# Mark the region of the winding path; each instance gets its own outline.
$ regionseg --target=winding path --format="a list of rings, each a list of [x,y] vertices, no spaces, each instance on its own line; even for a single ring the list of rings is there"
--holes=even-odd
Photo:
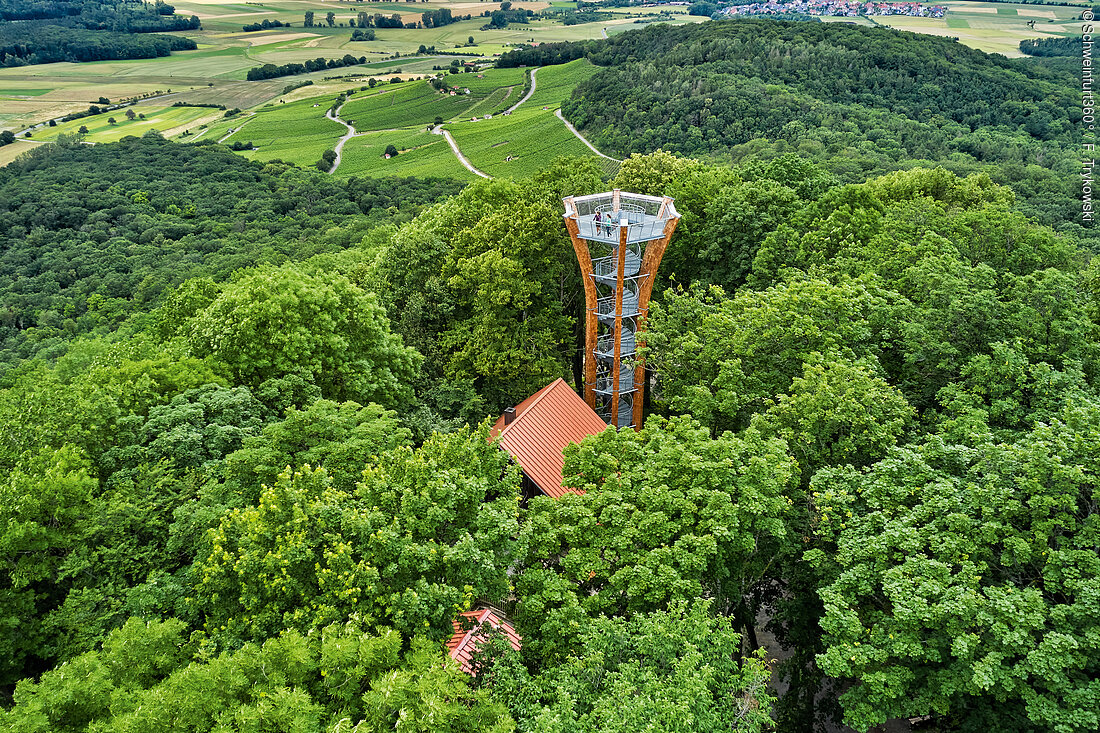
[[[536,89],[536,75],[539,68],[533,68],[531,72],[531,86],[529,90],[522,98],[518,100],[516,104],[509,108],[505,112],[506,114],[511,113],[532,96]]]
[[[449,144],[453,152],[463,166],[473,173],[479,176],[490,180],[492,177],[473,166],[460,150],[456,142],[451,135],[449,131],[436,127],[431,131],[436,134],[442,134]]]
[[[606,159],[617,162],[623,162],[603,153],[596,148],[567,120],[563,116],[560,109],[555,110],[555,114],[575,136],[589,148],[593,152],[599,156]]]
[[[334,174],[340,165],[342,149],[347,140],[356,135],[356,131],[353,126],[339,117],[339,112],[343,105],[343,103],[334,111],[330,108],[326,113],[326,117],[345,126],[348,132],[338,140],[333,150],[337,156],[329,173]]]

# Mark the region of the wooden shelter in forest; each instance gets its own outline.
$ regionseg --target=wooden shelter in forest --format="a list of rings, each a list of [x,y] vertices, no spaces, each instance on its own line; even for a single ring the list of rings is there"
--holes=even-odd
[[[521,647],[521,639],[502,611],[491,606],[484,605],[462,614],[453,621],[454,632],[447,645],[450,657],[458,662],[465,673],[473,675],[472,656],[488,639],[488,635],[495,630],[503,634],[513,649],[519,651]]]
[[[578,443],[586,437],[604,431],[608,426],[596,413],[564,380],[559,378],[529,397],[513,408],[508,408],[491,429],[490,438],[499,438],[499,446],[510,454],[523,471],[524,477],[524,499],[541,493],[556,499],[574,490],[562,486],[563,449],[571,443]]]

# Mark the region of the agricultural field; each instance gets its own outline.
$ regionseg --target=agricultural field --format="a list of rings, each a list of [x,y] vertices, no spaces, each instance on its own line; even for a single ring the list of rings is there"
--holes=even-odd
[[[77,134],[82,126],[87,128],[86,141],[96,143],[114,142],[128,136],[140,136],[151,130],[155,130],[167,136],[175,135],[191,126],[220,118],[224,112],[216,109],[189,107],[141,107],[135,106],[110,111],[60,124],[54,127],[43,127],[33,131],[33,139],[42,142],[55,141],[59,135]],[[132,120],[127,117],[127,110],[136,115]],[[145,119],[139,119],[138,114],[144,115]]]
[[[461,180],[474,180],[478,177],[462,166],[443,137],[420,130],[382,131],[358,135],[347,142],[342,151],[343,158],[336,175],[424,177],[443,177]],[[399,151],[399,156],[387,160],[384,156],[385,149],[392,143]]]
[[[587,80],[598,71],[597,67],[585,60],[578,60],[562,65],[545,67],[539,70],[536,77],[535,91],[524,106],[548,106],[552,109],[556,109],[571,95],[574,88],[582,82]]]
[[[497,86],[493,89],[483,88],[476,94],[471,87],[471,95],[459,94],[454,96],[436,91],[427,81],[413,82],[393,86],[385,91],[368,97],[354,97],[345,104],[340,113],[342,118],[350,121],[359,130],[375,130],[399,128],[432,123],[438,117],[448,120],[458,117],[465,117],[476,113],[476,109],[485,107],[484,113],[490,113],[502,107],[508,98],[518,101],[523,83],[521,78],[518,85]],[[451,76],[447,81],[462,87],[464,83],[463,78],[476,76],[469,74]]]
[[[584,59],[558,66],[544,67],[538,70],[534,94],[510,116],[496,115],[491,120],[465,121],[446,125],[461,150],[475,167],[494,177],[527,178],[562,156],[596,157],[554,114],[576,85],[596,72],[597,68]],[[603,163],[615,165],[613,161],[598,159]]]
[[[637,28],[634,20],[657,10],[616,8],[611,21],[569,26],[554,18],[538,19],[500,29],[482,30],[487,20],[480,14],[498,8],[498,2],[431,0],[427,2],[336,2],[329,0],[274,0],[270,2],[213,2],[206,0],[181,0],[173,3],[179,15],[200,17],[202,30],[180,32],[198,42],[198,50],[177,52],[165,58],[37,65],[0,69],[0,128],[18,132],[49,119],[84,110],[103,96],[115,102],[171,92],[162,102],[214,103],[248,110],[281,98],[288,102],[315,94],[328,94],[332,89],[296,91],[290,99],[281,95],[286,86],[308,78],[319,85],[334,76],[356,76],[347,86],[371,75],[387,79],[396,73],[405,78],[431,74],[433,66],[449,66],[452,51],[465,61],[479,56],[487,61],[521,43],[595,39],[607,32]],[[456,16],[470,14],[473,18],[437,28],[375,28],[375,41],[353,42],[351,22],[361,13],[399,14],[406,23],[418,21],[424,11],[448,8]],[[368,64],[256,82],[245,82],[248,69],[265,64],[299,63],[316,57],[333,58],[347,54],[368,59]],[[517,2],[512,6],[539,12],[552,8],[573,9],[575,2]],[[242,27],[268,20],[291,25],[246,33]],[[706,19],[687,16],[684,8],[676,8],[669,17],[673,23],[700,22]],[[435,56],[414,56],[420,47],[435,48]],[[314,27],[304,27],[305,12],[314,12]],[[491,101],[473,114],[493,112]],[[333,13],[333,26],[326,24],[327,13]]]
[[[14,160],[19,156],[33,149],[42,143],[20,139],[14,143],[4,146],[0,146],[0,166],[6,165]]]
[[[941,19],[900,16],[878,16],[873,19],[876,24],[913,32],[957,38],[961,43],[989,53],[1000,53],[1009,57],[1020,57],[1019,42],[1026,39],[1054,37],[1078,34],[1080,29],[1079,15],[1083,6],[1013,4],[948,0],[943,3],[949,9],[947,15]]]
[[[221,123],[212,130],[207,130],[204,137],[217,139],[227,144],[251,142],[256,149],[242,152],[245,157],[263,161],[278,159],[304,166],[311,165],[321,158],[323,152],[334,147],[338,139],[348,131],[344,126],[323,116],[335,98],[319,98],[286,104],[277,104],[257,110],[254,114]],[[233,132],[217,133],[224,126],[232,128]]]
[[[494,177],[526,178],[546,167],[558,157],[569,155],[592,156],[591,151],[565,127],[552,111],[522,108],[510,116],[475,122],[459,123],[447,126],[462,151],[475,167]]]

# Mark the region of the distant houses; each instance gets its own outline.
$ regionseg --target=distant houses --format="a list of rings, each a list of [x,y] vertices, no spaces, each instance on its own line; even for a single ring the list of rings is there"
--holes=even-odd
[[[947,11],[947,7],[942,5],[927,5],[917,2],[882,2],[846,0],[771,0],[764,2],[758,2],[733,6],[723,11],[730,16],[794,14],[848,17],[902,15],[916,17],[943,18]]]

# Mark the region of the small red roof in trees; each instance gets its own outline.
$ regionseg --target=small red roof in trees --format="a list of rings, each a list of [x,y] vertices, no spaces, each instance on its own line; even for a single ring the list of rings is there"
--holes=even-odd
[[[510,621],[497,609],[490,607],[482,607],[464,613],[453,621],[454,633],[447,645],[450,657],[459,662],[463,671],[472,675],[474,671],[471,664],[472,656],[487,639],[486,630],[482,628],[485,624],[502,632],[514,650],[519,651],[521,647],[521,640]],[[467,619],[474,625],[468,630],[464,630],[463,619]]]
[[[562,486],[563,449],[571,443],[578,443],[588,436],[602,432],[608,426],[564,380],[559,379],[535,393],[516,406],[514,420],[505,426],[503,416],[495,423],[490,433],[491,437],[500,436],[499,445],[510,454],[521,467],[528,478],[550,497],[559,498],[566,493],[580,493]]]

